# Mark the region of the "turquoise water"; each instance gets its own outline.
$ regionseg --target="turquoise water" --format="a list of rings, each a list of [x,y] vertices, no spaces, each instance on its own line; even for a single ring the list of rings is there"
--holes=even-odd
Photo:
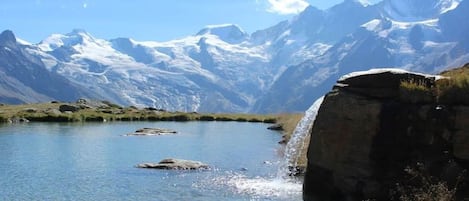
[[[218,200],[301,200],[301,185],[297,182],[288,182],[275,178],[281,157],[279,153],[280,146],[277,142],[281,139],[280,134],[266,129],[267,124],[228,122],[189,122],[185,123],[171,122],[138,122],[132,123],[70,124],[53,124],[37,123],[0,126],[0,200],[147,200]],[[213,167],[209,171],[171,171],[143,169],[133,167],[141,162],[157,162],[165,158],[176,158],[203,161]],[[121,136],[144,127],[168,128],[178,131],[177,135],[142,137]]]

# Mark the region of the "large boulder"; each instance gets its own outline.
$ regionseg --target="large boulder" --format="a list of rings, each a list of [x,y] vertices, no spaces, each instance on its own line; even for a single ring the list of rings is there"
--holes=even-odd
[[[403,98],[400,86],[402,81],[415,80],[419,83],[430,86],[435,83],[436,76],[422,75],[400,70],[385,69],[357,73],[343,77],[331,92],[327,94],[320,108],[311,132],[310,145],[308,149],[308,164],[304,182],[304,200],[398,200],[400,191],[396,184],[403,186],[421,185],[410,182],[418,179],[410,179],[409,169],[421,171],[418,175],[430,178],[434,181],[446,182],[450,189],[458,185],[457,199],[469,196],[468,180],[462,181],[460,176],[469,165],[469,106],[438,105],[435,98],[422,97],[419,101],[411,101],[407,98]]]
[[[407,81],[424,85],[430,87],[435,84],[435,80],[441,76],[436,76],[414,73],[399,69],[370,69],[372,70],[352,73],[342,76],[337,82],[334,88],[342,88],[341,90],[349,91],[364,96],[372,98],[395,98],[400,97],[401,93],[400,85],[403,81]],[[432,98],[424,97],[424,99],[432,101]]]
[[[157,163],[146,163],[138,164],[137,167],[140,168],[163,169],[172,170],[204,170],[209,169],[209,165],[203,163],[198,161],[185,160],[179,159],[165,159]]]
[[[68,112],[76,112],[82,109],[78,106],[70,104],[63,104],[59,106],[59,111],[63,113]]]

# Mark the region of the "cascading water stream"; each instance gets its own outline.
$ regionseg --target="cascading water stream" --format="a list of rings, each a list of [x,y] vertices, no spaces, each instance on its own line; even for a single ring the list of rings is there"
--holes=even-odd
[[[297,125],[289,141],[286,146],[283,160],[282,160],[276,177],[284,179],[287,178],[291,175],[296,173],[296,167],[298,166],[299,158],[301,155],[304,148],[306,139],[309,134],[317,115],[319,109],[324,99],[324,96],[317,99],[310,108],[306,111],[304,116]]]
[[[297,178],[289,176],[296,172],[292,172],[291,167],[296,167],[298,164],[298,160],[304,148],[306,139],[309,134],[312,127],[320,106],[322,104],[324,97],[317,99],[314,103],[305,113],[305,115],[297,125],[290,140],[286,146],[284,157],[280,162],[276,175],[272,178],[267,178],[259,177],[251,178],[241,174],[234,174],[229,177],[223,177],[210,181],[215,184],[226,185],[229,187],[233,187],[237,193],[253,195],[257,198],[262,199],[265,197],[275,197],[281,200],[301,200],[302,190],[302,182]]]

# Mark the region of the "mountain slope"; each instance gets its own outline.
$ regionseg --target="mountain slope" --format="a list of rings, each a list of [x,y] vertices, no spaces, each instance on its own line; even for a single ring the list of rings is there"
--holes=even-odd
[[[267,88],[262,86],[274,72],[265,65],[268,59],[261,47],[252,47],[246,43],[235,43],[247,36],[236,25],[224,25],[222,26],[211,26],[201,30],[198,34],[178,40],[163,42],[141,42],[125,38],[119,38],[108,41],[95,38],[90,34],[82,30],[75,30],[67,35],[55,34],[39,43],[36,48],[29,48],[28,51],[42,58],[43,62],[49,64],[48,68],[67,77],[74,82],[84,86],[92,92],[101,94],[105,98],[124,105],[149,106],[173,110],[192,111],[247,111],[254,101],[254,96]]]
[[[469,26],[464,24],[464,20],[459,23],[455,23],[465,10],[467,1],[463,1],[458,7],[459,1],[430,1],[431,9],[422,9],[415,5],[419,2],[386,0],[379,4],[369,7],[380,13],[377,18],[372,19],[358,27],[350,34],[335,44],[322,55],[311,59],[299,65],[289,67],[287,71],[273,84],[272,90],[259,100],[254,107],[256,112],[273,112],[288,108],[293,111],[303,111],[319,97],[328,91],[341,75],[356,71],[379,67],[397,67],[422,72],[435,73],[453,66],[459,66],[469,61],[466,38],[462,34],[455,36],[455,33],[464,33]],[[399,11],[402,15],[396,17],[388,12],[391,5],[394,12]],[[406,18],[402,18],[403,13],[407,14]]]
[[[95,97],[81,89],[81,87],[74,85],[68,80],[58,74],[48,71],[40,60],[23,49],[22,45],[18,43],[14,34],[10,31],[4,31],[0,36],[0,75],[1,79],[0,90],[0,102],[14,103],[37,102],[51,100],[55,99],[67,101],[75,100],[83,96]]]

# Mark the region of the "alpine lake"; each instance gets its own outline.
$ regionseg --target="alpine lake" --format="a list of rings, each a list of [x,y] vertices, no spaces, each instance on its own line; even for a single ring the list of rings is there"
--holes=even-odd
[[[141,201],[192,200],[210,201],[229,200],[273,200],[284,201],[301,200],[301,182],[296,179],[288,180],[277,177],[282,157],[281,133],[265,129],[271,124],[242,122],[206,122],[200,121],[178,122],[144,122],[71,123],[25,123],[0,125],[0,200],[137,200]],[[209,170],[160,170],[135,168],[138,164],[146,162],[157,162],[166,158],[174,158],[200,161],[210,166]],[[175,130],[176,134],[156,136],[124,136],[141,128],[161,128]]]

